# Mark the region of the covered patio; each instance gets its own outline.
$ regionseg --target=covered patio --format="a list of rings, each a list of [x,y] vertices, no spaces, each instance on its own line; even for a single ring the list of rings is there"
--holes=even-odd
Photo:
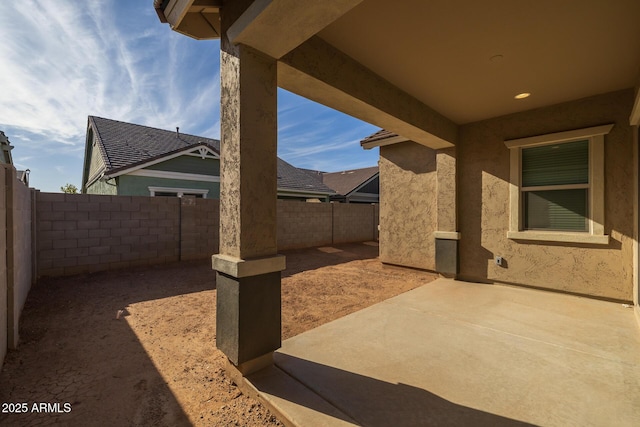
[[[243,383],[244,390],[256,394],[285,424],[298,426],[343,425],[383,426],[394,425],[497,425],[594,426],[601,425],[634,426],[640,418],[640,333],[634,320],[633,309],[627,305],[529,289],[471,283],[440,279],[287,340],[274,356],[275,366],[251,375]]]
[[[334,0],[318,2],[291,0],[156,0],[157,15],[174,30],[195,38],[221,38],[221,251],[212,258],[217,275],[217,346],[228,358],[228,370],[240,384],[246,378],[285,420],[301,425],[333,425],[341,423],[372,425],[458,424],[631,425],[640,418],[639,264],[639,215],[640,29],[636,23],[640,5],[635,1],[540,2],[527,6],[512,2],[434,1]],[[380,261],[422,269],[469,282],[444,279],[281,343],[280,274],[287,262],[278,254],[276,216],[277,86],[385,129],[361,142],[364,148],[380,147]],[[523,286],[516,288],[472,282]]]

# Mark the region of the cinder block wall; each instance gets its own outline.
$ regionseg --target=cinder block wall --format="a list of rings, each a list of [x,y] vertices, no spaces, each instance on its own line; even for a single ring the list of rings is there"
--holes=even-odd
[[[180,259],[185,260],[202,259],[206,258],[219,251],[219,200],[215,199],[199,199],[192,197],[183,197],[181,200],[180,222],[181,226],[181,238]]]
[[[333,243],[332,226],[333,204],[325,203],[307,203],[292,201],[278,200],[277,210],[278,232],[278,248],[281,250],[302,248],[326,245]]]
[[[32,241],[31,237],[32,227],[32,191],[16,178],[16,172],[14,167],[6,168],[6,181],[7,195],[6,199],[7,253],[7,274],[9,307],[8,320],[8,348],[16,348],[19,340],[19,319],[32,283]]]
[[[377,225],[374,219],[375,209],[375,205],[353,204],[333,204],[333,243],[342,243],[371,240],[375,239]]]
[[[7,352],[8,340],[8,293],[6,256],[0,256],[0,367],[1,367]],[[0,170],[0,199],[0,236],[6,236],[6,183],[6,174],[4,170]],[[0,253],[6,254],[7,247],[5,238],[0,238]]]
[[[36,193],[36,244],[37,276],[59,276],[182,260],[205,259],[219,251],[219,200],[210,199],[92,195],[68,195],[56,193]],[[311,203],[278,200],[278,244],[280,250],[303,248],[340,243],[377,240],[378,205]]]
[[[69,195],[54,193],[39,193],[36,198],[37,238],[37,255],[38,275],[58,276],[179,260],[179,219],[180,199],[172,198],[94,195]]]

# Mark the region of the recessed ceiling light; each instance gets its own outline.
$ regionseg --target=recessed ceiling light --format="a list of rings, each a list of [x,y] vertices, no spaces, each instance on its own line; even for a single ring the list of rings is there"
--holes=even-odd
[[[528,97],[532,94],[525,92],[523,93],[518,94],[513,98],[518,99],[523,99]]]
[[[490,62],[492,62],[496,63],[502,61],[503,57],[503,55],[497,54],[499,55],[495,55],[489,58]]]

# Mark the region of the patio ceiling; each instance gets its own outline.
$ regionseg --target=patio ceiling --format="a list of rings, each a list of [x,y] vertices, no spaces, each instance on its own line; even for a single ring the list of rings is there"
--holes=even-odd
[[[383,0],[332,0],[304,3],[294,0],[158,0],[161,19],[165,17],[174,29],[196,38],[219,38],[218,17],[220,8],[246,10],[229,29],[230,41],[250,46],[278,60],[278,85],[293,92],[389,130],[414,141],[436,149],[456,145],[458,125],[638,86],[640,82],[640,3],[636,0],[542,0],[529,4],[504,0],[481,2],[470,0],[405,0],[398,2]],[[631,124],[640,124],[640,98],[638,94],[630,119]],[[530,93],[525,99],[514,99],[520,93]]]
[[[500,0],[485,2],[462,0],[405,0],[398,2],[383,0],[365,0],[321,31],[319,36],[381,77],[458,124],[463,124],[502,115],[636,86],[640,75],[640,3],[636,0],[569,0],[565,1],[543,0],[531,3]],[[515,100],[514,96],[523,92],[532,93],[527,99]]]

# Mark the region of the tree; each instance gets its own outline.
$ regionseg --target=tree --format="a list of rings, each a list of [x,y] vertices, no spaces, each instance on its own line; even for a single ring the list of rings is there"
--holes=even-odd
[[[69,194],[78,194],[78,190],[76,186],[72,184],[68,183],[61,187],[60,186],[60,190],[64,193]]]

